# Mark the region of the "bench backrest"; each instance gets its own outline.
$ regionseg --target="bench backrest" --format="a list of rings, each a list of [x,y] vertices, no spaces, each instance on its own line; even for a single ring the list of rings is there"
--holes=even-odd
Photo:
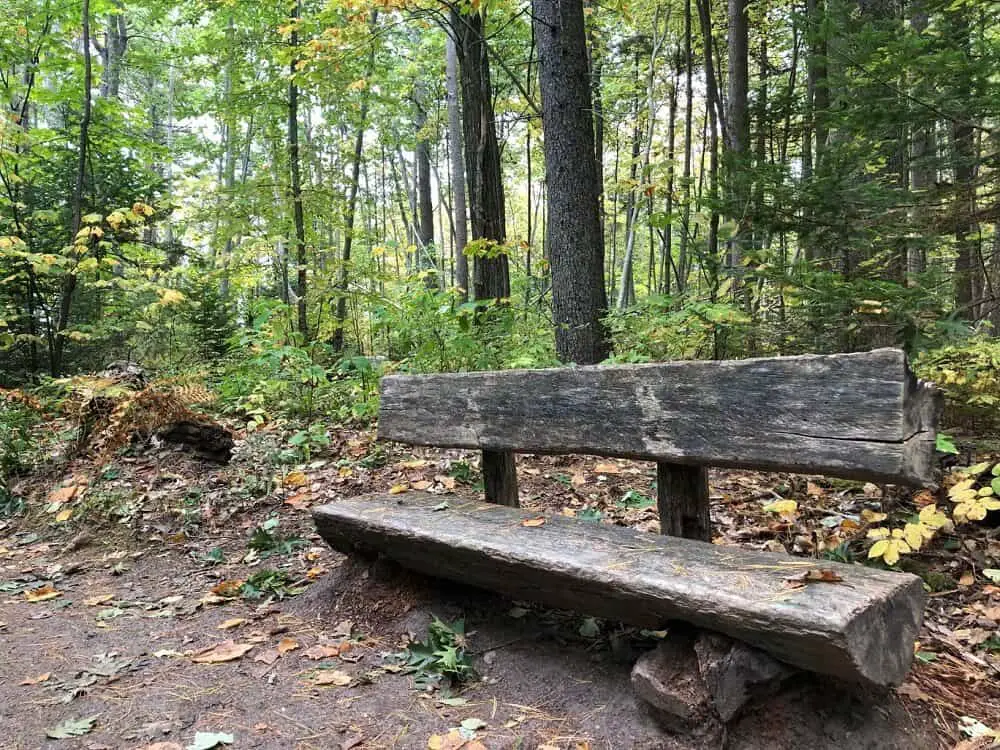
[[[641,365],[571,367],[551,369],[420,375],[393,375],[382,378],[379,438],[419,445],[548,454],[579,453],[702,466],[718,466],[809,473],[920,486],[933,482],[935,429],[942,402],[939,390],[914,378],[900,349],[881,349],[872,352],[723,361],[691,361]]]

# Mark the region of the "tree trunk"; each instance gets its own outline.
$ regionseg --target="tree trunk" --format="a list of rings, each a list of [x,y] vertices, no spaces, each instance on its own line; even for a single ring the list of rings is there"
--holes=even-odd
[[[682,180],[683,188],[683,211],[677,270],[677,291],[682,292],[686,289],[689,260],[688,250],[691,233],[691,197],[693,142],[693,69],[694,65],[692,37],[692,13],[691,0],[685,0],[684,24],[685,102],[684,142],[685,146]]]
[[[749,68],[749,39],[748,0],[728,0],[728,94],[725,138],[729,215],[737,224],[737,232],[730,241],[727,265],[731,273],[735,274],[741,265],[749,233],[750,173],[748,161],[749,147],[749,116],[748,112]]]
[[[437,286],[435,275],[436,264],[434,248],[434,222],[431,183],[430,144],[424,132],[427,117],[422,86],[418,83],[415,87],[414,96],[416,114],[415,121],[417,140],[415,152],[415,174],[417,201],[417,246],[418,258],[417,267],[420,271],[427,272],[425,283],[429,289]]]
[[[539,79],[543,105],[544,148],[549,201],[547,219],[557,351],[561,361],[583,364],[596,363],[606,358],[610,350],[607,333],[602,320],[607,308],[603,274],[604,250],[600,222],[591,93],[588,77],[582,0],[532,0],[533,20],[539,55]]]
[[[292,49],[292,58],[289,68],[290,75],[288,94],[288,140],[293,218],[296,246],[295,258],[296,262],[297,328],[305,344],[309,337],[307,315],[307,267],[304,214],[302,202],[298,129],[298,104],[299,90],[295,80],[298,61],[298,37],[297,26],[293,25],[290,37],[290,45]],[[297,24],[301,10],[300,1],[295,0],[292,23]]]
[[[467,232],[467,208],[464,171],[460,104],[459,103],[458,62],[456,44],[451,32],[447,36],[446,82],[447,92],[449,152],[454,214],[455,268],[455,283],[460,291],[460,297],[463,302],[467,300],[469,286],[468,259],[464,252],[468,237]]]
[[[92,113],[91,90],[93,83],[90,30],[90,0],[82,0],[82,42],[84,65],[83,92],[82,102],[83,106],[79,130],[77,166],[74,187],[71,199],[71,223],[70,244],[75,245],[77,236],[82,226],[84,190],[89,144],[89,130]],[[65,340],[65,333],[69,325],[72,307],[72,302],[77,283],[77,274],[74,267],[67,272],[62,281],[59,309],[51,359],[51,370],[54,377],[62,375]]]
[[[473,298],[477,300],[506,299],[510,296],[508,256],[503,246],[506,240],[506,218],[499,148],[497,137],[488,52],[483,34],[483,18],[479,13],[465,14],[452,11],[451,20],[456,39],[461,78],[465,160],[472,235],[473,240],[486,240],[487,244],[474,256],[473,279]]]

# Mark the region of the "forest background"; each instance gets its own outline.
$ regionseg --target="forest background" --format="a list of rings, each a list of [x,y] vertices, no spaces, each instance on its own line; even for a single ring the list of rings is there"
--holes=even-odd
[[[112,360],[133,360],[173,383],[209,385],[222,409],[253,428],[275,421],[289,426],[289,450],[305,455],[324,444],[329,424],[372,420],[377,410],[377,376],[387,369],[416,372],[849,351],[898,344],[949,394],[953,414],[987,423],[1000,396],[1000,247],[998,187],[1000,17],[991,3],[968,0],[649,0],[559,4],[566,17],[550,19],[555,3],[300,0],[283,4],[157,0],[2,0],[0,43],[0,384],[58,398]],[[8,398],[3,418],[8,435],[32,417]]]

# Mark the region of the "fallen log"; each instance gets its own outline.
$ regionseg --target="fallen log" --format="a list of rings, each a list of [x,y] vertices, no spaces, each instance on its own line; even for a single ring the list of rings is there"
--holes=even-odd
[[[333,548],[345,553],[379,553],[422,573],[493,590],[513,597],[651,628],[662,627],[668,620],[683,620],[705,629],[720,632],[762,649],[794,666],[854,681],[888,685],[900,683],[911,665],[914,641],[921,622],[925,597],[921,580],[915,576],[823,561],[805,560],[638,532],[630,529],[560,517],[545,517],[541,525],[523,525],[536,514],[506,506],[418,493],[352,498],[312,509],[318,532]],[[800,583],[802,572],[820,567],[838,581]]]

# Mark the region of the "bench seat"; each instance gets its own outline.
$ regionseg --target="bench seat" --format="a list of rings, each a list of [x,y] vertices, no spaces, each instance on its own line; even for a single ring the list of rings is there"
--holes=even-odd
[[[348,498],[312,509],[318,532],[333,548],[345,553],[378,553],[423,573],[496,591],[517,598],[656,629],[673,620],[680,620],[745,641],[794,666],[854,681],[883,685],[900,684],[910,667],[925,600],[922,582],[915,576],[862,567],[762,553],[557,516],[546,517],[543,525],[524,526],[522,522],[539,514],[516,508],[453,497],[411,492],[401,495]],[[840,577],[842,582],[812,582],[795,587],[788,579],[819,567]]]

